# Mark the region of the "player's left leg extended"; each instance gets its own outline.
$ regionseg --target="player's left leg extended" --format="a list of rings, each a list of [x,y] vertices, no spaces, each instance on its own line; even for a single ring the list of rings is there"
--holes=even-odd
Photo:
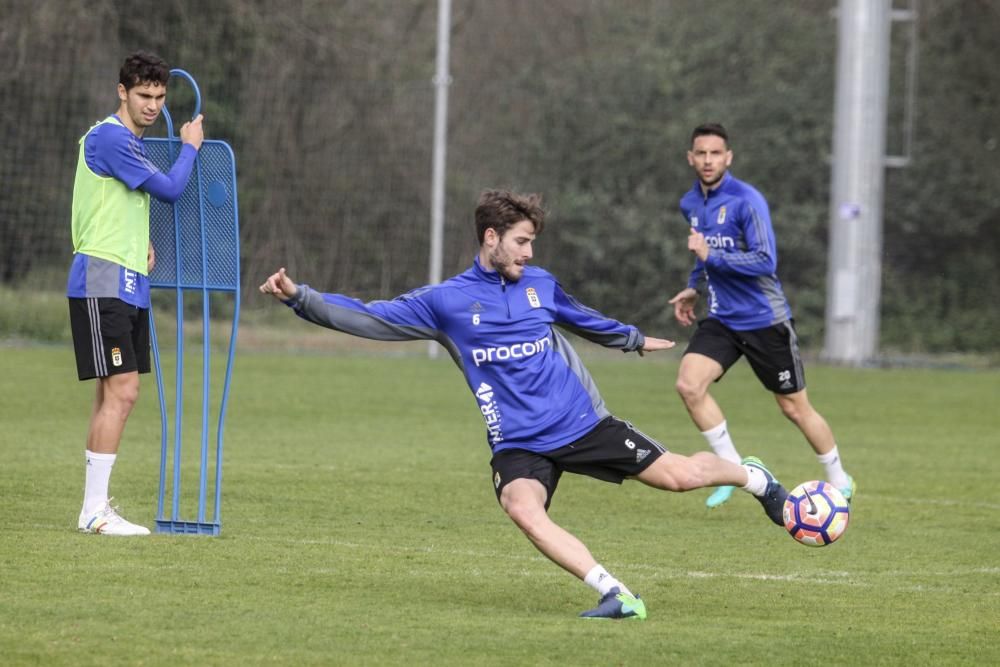
[[[772,522],[782,526],[782,508],[788,493],[759,460],[753,457],[745,459],[742,464],[735,464],[708,452],[698,452],[690,456],[685,456],[666,452],[635,478],[648,485],[668,491],[683,492],[710,486],[729,485],[743,489],[757,498]]]

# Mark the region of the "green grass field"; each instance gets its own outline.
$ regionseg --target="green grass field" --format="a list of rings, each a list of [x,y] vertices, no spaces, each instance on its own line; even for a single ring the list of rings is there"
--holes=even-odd
[[[628,482],[622,487],[566,476],[552,505],[552,517],[586,541],[600,562],[646,599],[650,616],[646,623],[581,621],[576,613],[596,603],[596,593],[540,556],[500,511],[490,485],[489,457],[476,405],[450,360],[411,356],[243,352],[238,358],[226,432],[222,537],[162,536],[134,539],[81,535],[74,530],[83,487],[83,439],[94,386],[76,382],[71,347],[1,347],[0,483],[6,526],[0,538],[0,663],[7,665],[389,665],[1000,664],[1000,373],[950,370],[861,370],[813,366],[807,369],[813,401],[834,427],[846,462],[861,486],[844,539],[825,549],[804,548],[766,520],[757,503],[742,494],[711,514],[703,507],[707,491],[671,495]],[[704,446],[672,389],[678,354],[642,359],[601,353],[588,362],[610,408],[677,452],[690,453]],[[822,473],[801,437],[742,364],[714,390],[743,454],[759,454],[789,487]],[[155,385],[147,375],[111,483],[126,518],[150,525],[155,514],[160,432]]]

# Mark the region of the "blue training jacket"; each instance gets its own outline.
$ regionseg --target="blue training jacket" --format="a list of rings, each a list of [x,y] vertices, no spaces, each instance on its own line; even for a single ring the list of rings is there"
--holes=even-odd
[[[688,286],[697,289],[702,279],[706,279],[708,292],[708,315],[734,330],[746,330],[763,328],[791,319],[791,311],[776,273],[777,263],[776,244],[767,202],[756,189],[727,172],[719,186],[704,195],[698,182],[680,199],[680,208],[690,226],[704,235],[711,251],[706,261],[697,260],[689,278]]]
[[[488,444],[494,452],[515,448],[539,452],[550,451],[581,438],[609,413],[590,375],[564,336],[552,327],[556,324],[595,343],[629,352],[640,349],[646,340],[637,328],[606,317],[565,293],[555,277],[541,268],[526,266],[519,281],[510,283],[496,272],[484,269],[477,258],[470,269],[439,284],[420,288],[389,301],[363,302],[340,294],[322,294],[301,284],[294,298],[287,302],[299,316],[311,322],[357,336],[386,341],[433,339],[445,347],[464,375],[486,423]]]

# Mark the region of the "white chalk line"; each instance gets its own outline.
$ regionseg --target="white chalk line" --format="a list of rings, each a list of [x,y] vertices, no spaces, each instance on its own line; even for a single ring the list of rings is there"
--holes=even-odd
[[[884,579],[900,580],[897,589],[931,592],[952,592],[955,587],[921,583],[922,580],[950,580],[962,577],[1000,577],[1000,567],[992,566],[958,568],[931,571],[911,570],[859,571],[828,571],[775,573],[744,571],[715,571],[672,569],[642,561],[642,563],[619,563],[615,568],[623,571],[646,570],[646,576],[653,579],[728,579],[785,582],[821,585],[870,586],[874,583],[884,583]],[[443,548],[432,545],[419,546],[372,544],[329,538],[300,539],[251,536],[252,540],[275,541],[306,545],[328,546],[370,553],[426,554],[512,562],[549,562],[546,558],[534,553],[515,554],[490,550],[457,549]],[[981,594],[1000,597],[1000,581],[993,587],[986,581],[978,581]],[[422,569],[408,568],[415,574],[427,572]],[[907,579],[917,580],[908,583]]]

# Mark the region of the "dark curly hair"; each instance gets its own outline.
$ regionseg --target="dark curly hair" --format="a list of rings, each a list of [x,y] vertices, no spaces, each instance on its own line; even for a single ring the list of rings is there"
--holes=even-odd
[[[158,83],[165,87],[169,76],[169,68],[166,62],[158,56],[150,52],[140,50],[129,55],[125,60],[120,70],[119,83],[125,87],[126,91],[138,85],[146,83]]]
[[[490,228],[494,229],[501,238],[510,227],[524,220],[533,222],[535,234],[540,234],[544,225],[546,212],[541,206],[541,194],[518,194],[504,190],[485,190],[480,196],[475,213],[475,224],[478,242],[482,245],[486,230]]]

